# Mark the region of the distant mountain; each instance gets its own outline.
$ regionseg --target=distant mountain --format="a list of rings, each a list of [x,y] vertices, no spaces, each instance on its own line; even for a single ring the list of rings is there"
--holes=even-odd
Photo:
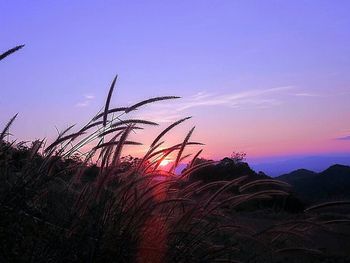
[[[297,183],[301,180],[313,178],[313,177],[318,175],[317,173],[306,169],[299,169],[290,173],[279,176],[277,179],[290,183]]]
[[[297,197],[309,204],[318,202],[334,200],[350,199],[350,166],[336,164],[319,173],[304,169],[299,169],[287,174],[276,177],[276,179],[286,182],[292,185],[294,191]]]
[[[317,156],[291,157],[286,157],[282,159],[277,159],[273,161],[268,161],[248,160],[252,168],[257,171],[263,171],[267,174],[273,177],[283,174],[289,173],[300,168],[311,170],[316,172],[320,172],[326,169],[330,166],[336,164],[350,165],[350,154],[340,154],[336,155],[321,155]]]

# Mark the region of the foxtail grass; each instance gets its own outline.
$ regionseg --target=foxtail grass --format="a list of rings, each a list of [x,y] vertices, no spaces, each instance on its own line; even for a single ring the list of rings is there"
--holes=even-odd
[[[350,202],[337,202],[327,203],[308,208],[304,220],[294,220],[258,230],[239,222],[237,207],[256,201],[288,196],[288,184],[268,179],[249,181],[248,175],[229,180],[219,180],[209,183],[189,180],[191,174],[216,165],[217,161],[196,162],[202,152],[197,150],[185,171],[180,175],[174,174],[175,168],[193,153],[187,153],[188,147],[204,145],[191,139],[195,127],[188,132],[183,141],[171,146],[166,146],[165,136],[175,127],[187,121],[190,117],[180,119],[171,124],[158,134],[142,157],[126,159],[124,152],[125,146],[136,147],[143,143],[129,139],[131,131],[159,125],[153,121],[127,118],[127,114],[149,104],[180,98],[176,96],[167,96],[151,98],[123,107],[111,107],[111,101],[117,81],[117,75],[112,81],[103,110],[99,112],[81,128],[75,131],[76,126],[70,126],[59,134],[53,142],[49,143],[45,140],[34,141],[28,148],[25,143],[8,142],[4,140],[17,116],[12,117],[0,134],[0,237],[3,241],[0,248],[0,259],[5,262],[239,262],[259,262],[256,257],[268,258],[268,262],[279,262],[277,255],[295,251],[299,253],[320,254],[319,250],[307,246],[308,235],[314,230],[339,223],[349,223],[349,218],[320,219],[313,212],[330,206],[346,205]],[[160,169],[160,163],[171,154],[175,155],[173,166],[167,171]],[[1,60],[24,46],[18,46],[0,55]]]

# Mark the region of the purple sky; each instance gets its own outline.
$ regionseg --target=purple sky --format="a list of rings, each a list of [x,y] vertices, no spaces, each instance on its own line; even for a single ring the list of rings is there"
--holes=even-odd
[[[163,95],[180,95],[183,99],[172,102],[158,104],[139,111],[139,115],[147,119],[159,121],[163,126],[182,117],[193,116],[191,120],[168,138],[171,143],[180,141],[192,125],[196,125],[195,138],[206,143],[204,156],[214,158],[230,155],[232,151],[244,151],[252,158],[274,158],[278,156],[337,153],[350,152],[350,28],[350,1],[200,1],[0,1],[0,52],[23,42],[27,47],[0,63],[0,124],[4,125],[15,113],[19,112],[19,116],[11,132],[19,139],[52,138],[56,136],[55,126],[61,130],[74,123],[82,124],[103,106],[105,97],[112,79],[117,72],[120,78],[111,104],[124,106],[145,98]],[[149,141],[161,128],[140,134],[142,140]]]

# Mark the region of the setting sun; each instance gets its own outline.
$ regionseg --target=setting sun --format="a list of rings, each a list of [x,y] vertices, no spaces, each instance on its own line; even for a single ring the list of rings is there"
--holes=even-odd
[[[165,159],[161,161],[160,166],[165,166],[169,164],[170,162],[171,164],[171,160],[167,159]]]

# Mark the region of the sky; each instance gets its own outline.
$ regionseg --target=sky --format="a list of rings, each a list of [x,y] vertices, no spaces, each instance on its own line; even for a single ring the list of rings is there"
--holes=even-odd
[[[118,79],[111,106],[125,106],[150,97],[169,95],[181,96],[181,99],[159,103],[139,110],[135,116],[158,122],[162,125],[136,134],[140,141],[147,143],[161,130],[175,120],[188,116],[193,117],[167,137],[169,143],[181,142],[190,128],[196,126],[193,139],[205,143],[203,157],[215,159],[230,155],[233,151],[246,152],[249,158],[268,161],[283,156],[300,156],[350,153],[350,28],[350,1],[213,1],[0,1],[0,52],[19,44],[26,44],[25,48],[0,63],[0,125],[4,125],[16,112],[20,113],[11,131],[18,140],[30,140],[44,137],[51,139],[57,136],[56,129],[61,130],[76,122],[80,126],[102,108],[112,79],[118,73]],[[142,147],[134,151],[135,155],[143,151]]]

